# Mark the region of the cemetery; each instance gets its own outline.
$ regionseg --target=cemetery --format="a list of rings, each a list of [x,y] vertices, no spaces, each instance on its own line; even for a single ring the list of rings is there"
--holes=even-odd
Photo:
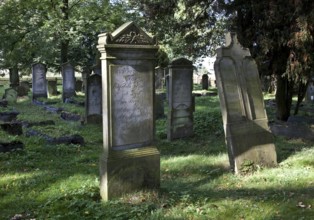
[[[47,15],[54,23],[37,26],[38,35],[44,33],[51,38],[46,38],[47,48],[30,45],[16,50],[11,46],[9,53],[5,44],[0,44],[0,219],[18,220],[51,219],[190,219],[300,219],[309,220],[314,218],[314,121],[313,78],[310,64],[311,58],[297,50],[291,50],[284,61],[272,54],[266,53],[268,60],[256,51],[264,45],[256,37],[255,47],[248,46],[246,32],[233,23],[238,30],[229,27],[220,32],[219,39],[209,40],[208,31],[203,33],[208,42],[206,47],[215,46],[215,50],[202,52],[207,56],[211,56],[209,71],[200,62],[196,57],[200,56],[196,50],[201,39],[185,38],[158,39],[162,35],[148,21],[143,23],[141,17],[156,13],[154,18],[162,20],[173,19],[161,10],[167,8],[176,20],[206,4],[202,1],[176,4],[170,1],[162,5],[153,1],[141,7],[142,2],[131,0],[120,9],[119,1],[109,1],[107,6],[97,3],[65,0],[59,5],[53,1],[42,3],[17,4],[14,0],[0,4],[0,12],[13,16],[6,8],[20,10],[35,7],[34,13],[51,4],[51,9],[60,10],[60,18],[65,26],[53,27],[58,24],[51,14]],[[112,16],[109,12],[107,24],[87,15],[89,11],[100,15],[109,4],[118,16]],[[35,38],[38,43],[43,39],[30,31],[22,37],[24,41]],[[268,75],[264,72],[278,71],[283,65],[286,72],[282,75]],[[76,13],[80,14],[83,10],[90,22],[85,23]],[[31,22],[46,18],[39,13],[37,18],[27,14]],[[176,30],[187,34],[186,24],[180,24]],[[53,38],[63,28],[69,28],[62,37]],[[24,57],[19,55],[22,48],[30,50]],[[134,21],[123,20],[121,15],[133,17]],[[222,5],[235,7],[232,2],[223,1]],[[3,28],[5,41],[12,42]],[[52,50],[55,40],[59,42],[58,49]],[[195,22],[201,22],[202,18],[195,16]],[[132,14],[137,10],[144,10],[137,14]],[[172,6],[178,10],[171,13]],[[258,5],[251,4],[252,10]]]

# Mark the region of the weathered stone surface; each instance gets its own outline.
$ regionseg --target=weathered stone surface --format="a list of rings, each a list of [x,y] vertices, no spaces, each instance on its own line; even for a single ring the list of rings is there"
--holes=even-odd
[[[5,94],[4,92],[3,99],[4,99],[9,103],[16,103],[18,94],[16,90],[12,88],[7,88],[9,89],[5,89]]]
[[[193,82],[192,75],[193,77],[193,67],[192,62],[186,59],[182,58],[174,61],[169,65],[169,86],[168,109],[168,118],[167,137],[169,141],[174,139],[188,137],[193,135],[193,112],[194,110],[192,94]]]
[[[0,124],[1,128],[9,134],[14,135],[22,135],[23,133],[22,127],[22,123],[16,122],[8,122]]]
[[[62,98],[63,102],[66,102],[66,100],[74,96],[75,96],[75,81],[74,68],[70,63],[66,63],[62,65],[62,75],[63,83]]]
[[[207,74],[203,74],[202,77],[202,89],[204,90],[208,90],[209,84],[209,78]]]
[[[24,148],[24,144],[22,142],[18,141],[8,142],[4,142],[0,141],[0,153],[4,153],[14,151],[19,149],[23,149]]]
[[[101,75],[97,74],[92,74],[94,75],[89,76],[87,80],[86,101],[86,107],[85,112],[86,122],[88,123],[101,124],[102,122],[102,96]]]
[[[46,74],[47,70],[45,65],[40,63],[39,63],[32,65],[32,86],[33,100],[39,98],[44,97],[42,98],[47,98],[47,85]]]
[[[226,141],[228,149],[230,164],[236,173],[240,173],[242,168],[248,161],[256,166],[275,166],[277,162],[275,147],[273,143],[273,136],[269,129],[267,116],[265,110],[262,92],[257,67],[254,61],[251,57],[249,50],[242,47],[237,40],[235,34],[228,34],[226,40],[227,46],[217,49],[217,58],[215,64],[215,71],[223,119]]]
[[[72,113],[63,111],[62,113],[61,111],[61,115],[60,115],[62,119],[70,121],[80,121],[81,117],[79,114]]]
[[[57,86],[57,79],[50,79],[47,81],[48,87],[48,95],[50,96],[54,96],[58,95]]]
[[[160,67],[156,67],[155,70],[155,89],[157,90],[159,89],[163,89],[164,81],[164,72],[165,72],[164,68]]]
[[[160,164],[159,153],[155,147],[151,146],[154,138],[154,66],[156,58],[155,55],[158,49],[156,45],[156,40],[148,35],[136,25],[132,21],[123,25],[111,34],[103,34],[99,35],[98,48],[101,53],[102,67],[102,79],[103,137],[104,153],[102,157],[100,166],[101,170],[100,177],[101,181],[100,186],[101,195],[104,200],[107,200],[135,190],[139,190],[144,188],[158,188],[160,179],[159,175],[160,169]]]
[[[17,116],[19,113],[20,112],[12,111],[10,112],[0,112],[0,122],[10,122],[16,120]]]

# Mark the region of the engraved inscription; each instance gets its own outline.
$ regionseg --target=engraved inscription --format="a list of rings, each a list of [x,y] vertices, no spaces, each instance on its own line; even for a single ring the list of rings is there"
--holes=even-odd
[[[153,93],[153,71],[149,69],[149,67],[142,66],[110,65],[111,85],[112,125],[112,147],[151,142],[153,138],[153,99],[152,101]]]
[[[132,30],[129,33],[125,34],[123,34],[115,40],[116,43],[127,44],[149,44],[150,42],[144,35]]]
[[[173,76],[172,74],[173,80],[173,108],[178,109],[176,108],[180,109],[185,108],[183,107],[184,105],[186,109],[190,107],[192,103],[192,98],[191,94],[192,90],[192,85],[191,80],[192,82],[190,70],[184,69],[175,69],[177,70],[173,70]]]
[[[33,66],[33,75],[32,73],[33,81],[33,93],[40,94],[41,94],[45,95],[47,90],[46,85],[46,69],[44,65],[42,64],[37,64]]]

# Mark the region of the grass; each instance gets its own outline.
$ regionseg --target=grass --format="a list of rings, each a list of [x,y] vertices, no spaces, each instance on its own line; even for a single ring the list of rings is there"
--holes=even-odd
[[[161,157],[161,187],[158,192],[146,191],[139,191],[108,202],[102,202],[99,193],[98,162],[102,147],[102,132],[101,127],[92,125],[82,125],[78,122],[65,122],[56,114],[45,112],[42,107],[30,104],[30,99],[21,100],[13,107],[20,112],[18,120],[36,121],[52,119],[57,124],[53,127],[42,128],[42,132],[47,132],[52,136],[58,136],[62,134],[79,134],[85,138],[85,146],[71,145],[50,145],[38,137],[10,136],[0,130],[0,140],[20,140],[25,144],[25,149],[9,153],[0,153],[0,219],[10,219],[15,216],[21,219],[156,219],[166,219],[170,220],[179,219],[278,219],[314,219],[314,150],[313,143],[305,142],[299,139],[287,139],[276,136],[275,141],[279,164],[275,169],[259,169],[255,172],[247,175],[238,176],[230,172],[225,143],[218,97],[214,96],[196,97],[196,110],[194,114],[194,122],[195,136],[171,142],[166,140],[166,119],[159,119],[156,123],[156,145],[160,151]],[[74,106],[70,104],[61,104],[69,111],[79,113],[83,112],[83,107]],[[59,101],[55,106],[61,106]],[[271,109],[266,110],[271,113]]]

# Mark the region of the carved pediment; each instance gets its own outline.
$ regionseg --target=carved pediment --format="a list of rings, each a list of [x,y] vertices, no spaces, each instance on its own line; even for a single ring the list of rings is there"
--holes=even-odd
[[[151,37],[140,28],[133,22],[129,22],[127,23],[126,23],[121,26],[111,34],[107,41],[108,44],[122,44],[141,45],[155,45],[156,43],[156,39],[152,37]]]

